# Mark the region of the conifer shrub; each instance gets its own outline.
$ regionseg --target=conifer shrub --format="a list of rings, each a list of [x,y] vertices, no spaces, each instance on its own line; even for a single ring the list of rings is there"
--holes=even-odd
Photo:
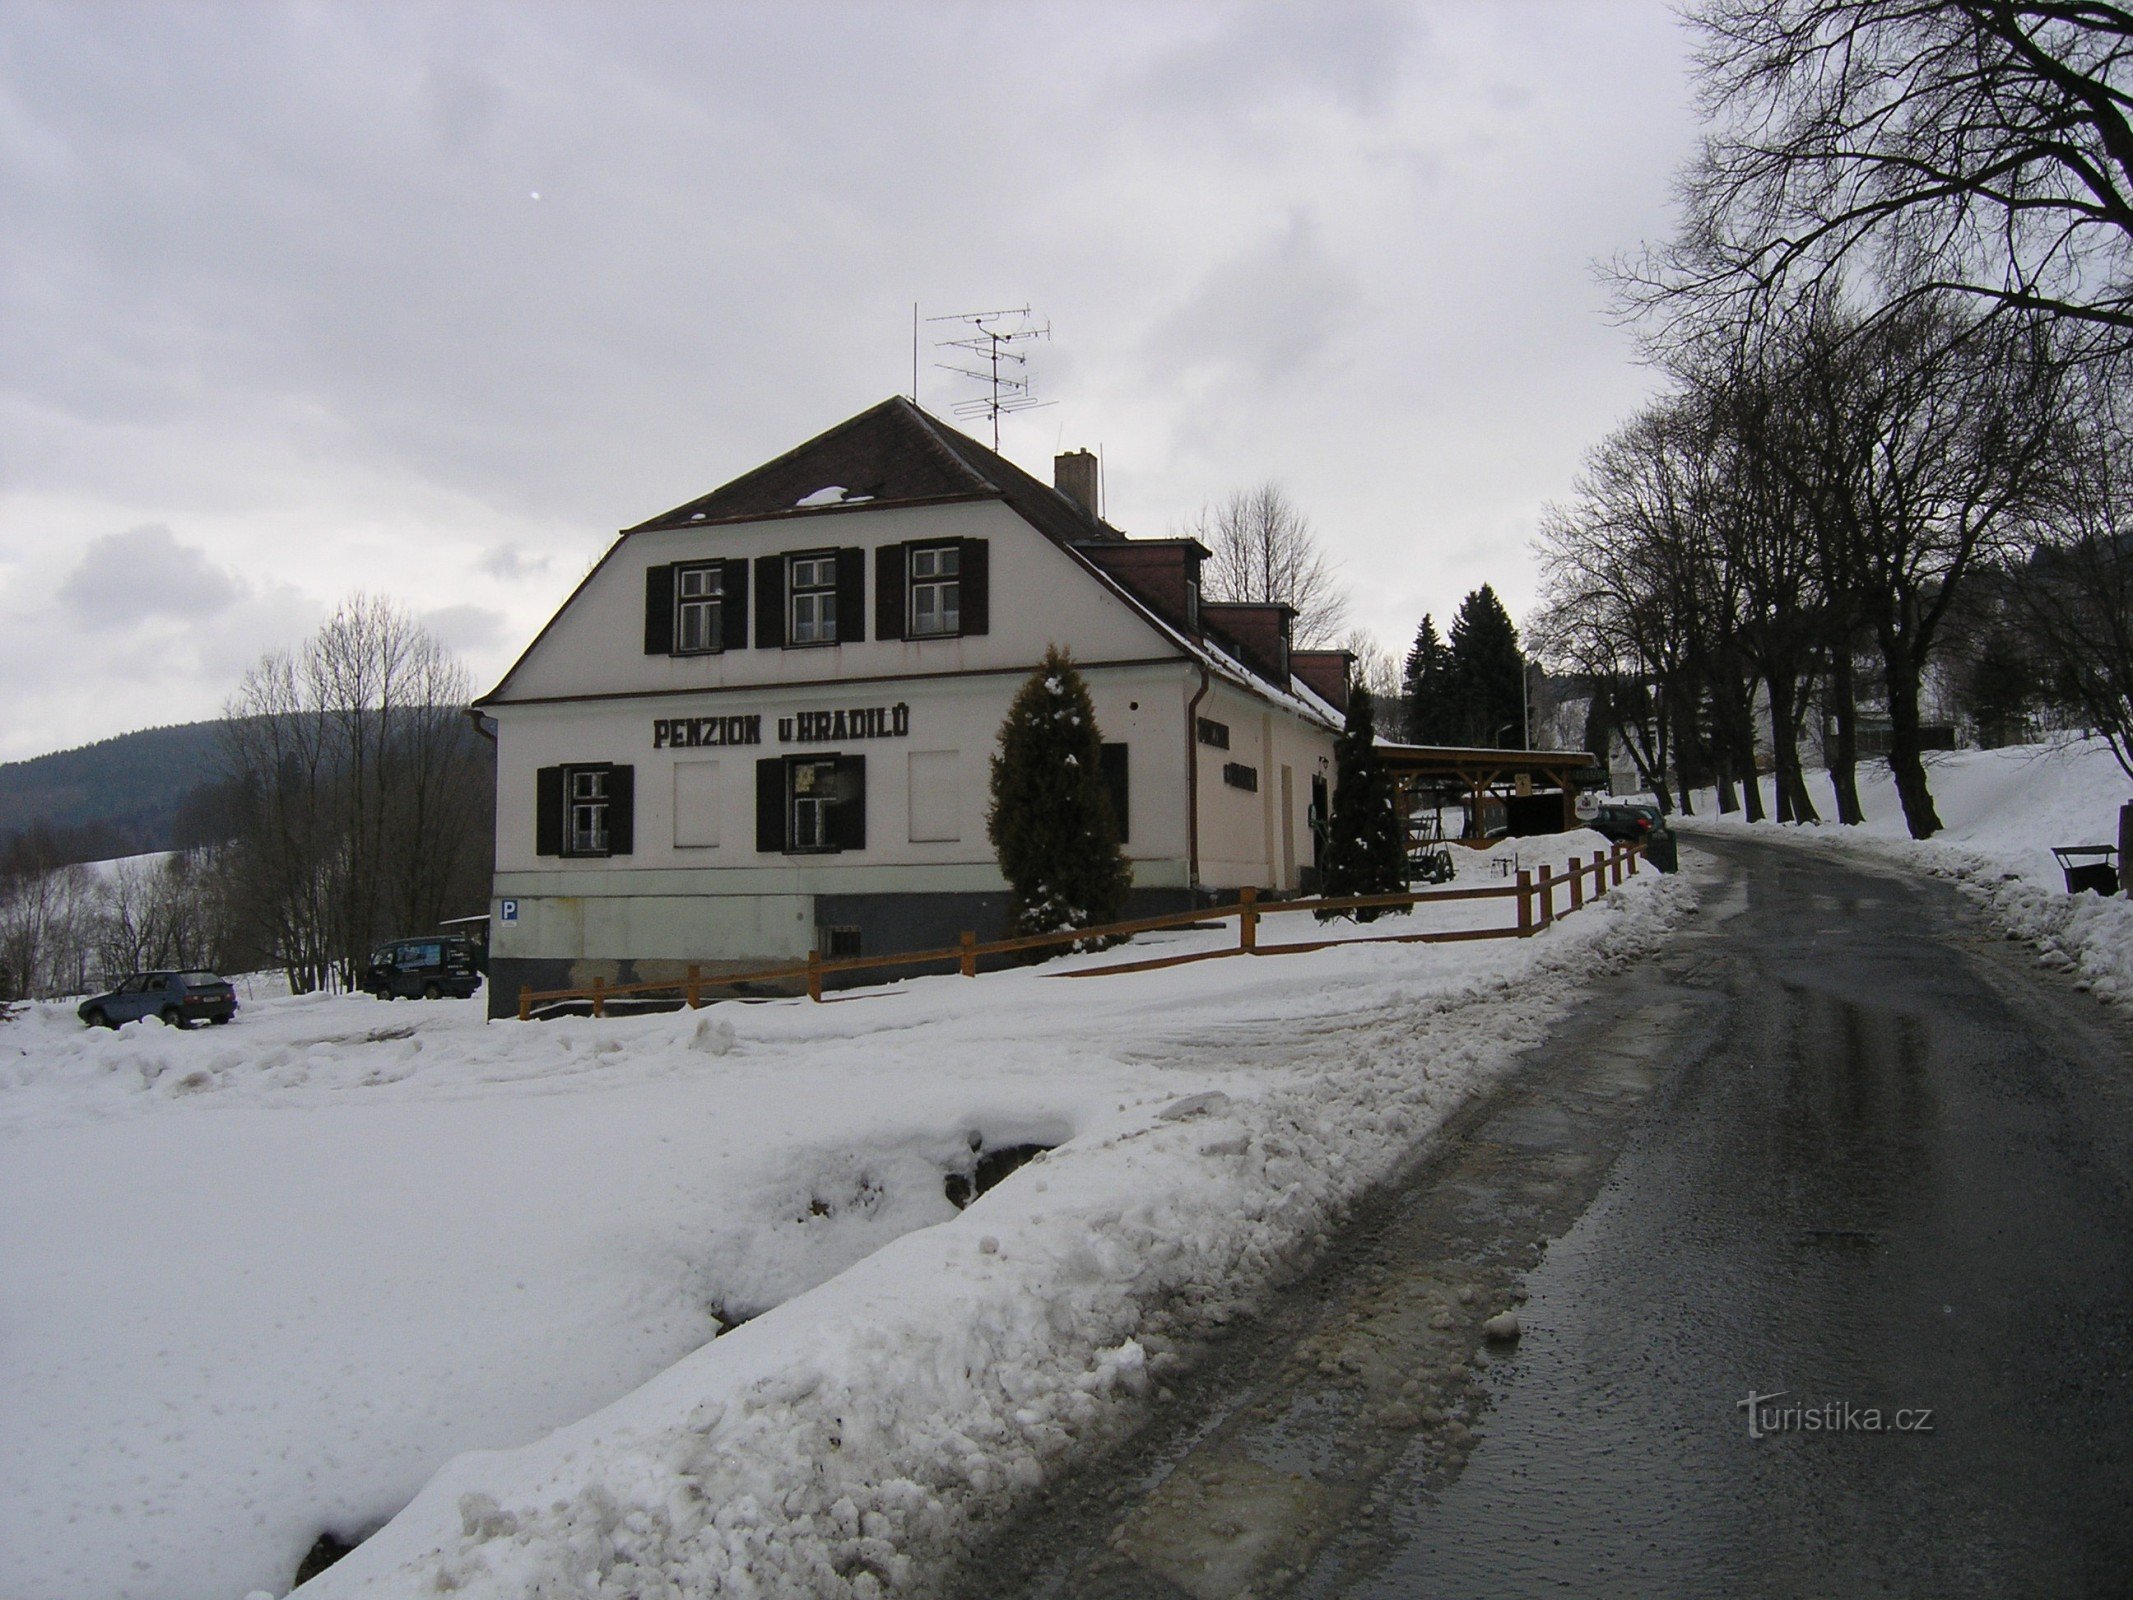
[[[1344,731],[1336,745],[1336,786],[1327,827],[1322,894],[1328,898],[1398,893],[1406,888],[1405,842],[1393,779],[1380,763],[1375,752],[1375,709],[1368,690],[1359,685],[1351,689]],[[1363,908],[1352,912],[1318,912],[1319,921],[1346,914],[1367,923],[1390,909],[1403,914],[1410,908]]]
[[[1019,690],[1002,725],[992,764],[987,831],[1012,892],[1011,936],[1058,932],[1121,920],[1132,871],[1120,845],[1120,830],[1101,771],[1101,737],[1085,683],[1066,652],[1055,645]]]

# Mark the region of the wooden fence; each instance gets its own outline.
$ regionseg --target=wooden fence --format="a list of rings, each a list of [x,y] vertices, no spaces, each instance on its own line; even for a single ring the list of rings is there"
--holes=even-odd
[[[966,931],[954,947],[877,956],[826,958],[812,950],[804,964],[707,976],[694,964],[683,977],[614,985],[596,978],[589,987],[548,990],[520,989],[518,1016],[530,1021],[537,1007],[588,1001],[594,1017],[603,1017],[611,1000],[676,996],[691,1009],[703,1005],[705,993],[747,985],[804,980],[808,998],[820,1002],[826,975],[954,963],[963,976],[977,977],[979,958],[1127,938],[1134,934],[1237,920],[1239,941],[1233,946],[1062,971],[1057,977],[1080,978],[1139,972],[1234,956],[1266,956],[1310,952],[1340,944],[1454,942],[1531,936],[1578,909],[1594,898],[1638,871],[1640,847],[1622,842],[1570,864],[1560,877],[1546,864],[1499,885],[1353,897],[1263,901],[1247,886],[1234,903],[1057,933],[982,942]],[[1258,924],[1269,916],[1379,908],[1398,909],[1449,901],[1515,900],[1515,921],[1509,926],[1261,943]]]

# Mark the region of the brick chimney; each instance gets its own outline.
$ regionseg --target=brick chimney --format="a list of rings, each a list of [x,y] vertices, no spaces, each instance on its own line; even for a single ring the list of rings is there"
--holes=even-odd
[[[1055,488],[1079,504],[1091,518],[1099,516],[1099,461],[1095,454],[1085,449],[1055,455]]]

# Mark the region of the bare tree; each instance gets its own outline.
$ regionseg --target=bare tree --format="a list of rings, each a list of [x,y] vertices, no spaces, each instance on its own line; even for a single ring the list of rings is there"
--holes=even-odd
[[[1401,698],[1401,676],[1399,663],[1395,655],[1364,628],[1352,628],[1337,647],[1353,657],[1354,681],[1367,688],[1375,700],[1385,706],[1397,707]],[[1402,730],[1388,726],[1388,734],[1397,734]]]
[[[1308,520],[1277,483],[1268,481],[1253,490],[1234,492],[1219,504],[1205,507],[1183,530],[1212,551],[1202,577],[1207,598],[1220,602],[1282,602],[1295,609],[1295,641],[1306,648],[1331,646],[1348,612],[1348,602]]]
[[[2133,14],[2120,5],[2071,0],[1702,0],[1688,14],[1703,38],[1696,65],[1702,105],[1715,127],[1684,181],[1686,224],[1673,249],[1624,271],[1638,296],[1701,312],[1792,295],[1849,267],[1884,307],[1951,292],[1995,311],[2043,312],[2121,349],[2133,327]]]
[[[376,938],[431,926],[449,909],[485,900],[490,783],[463,709],[469,687],[462,668],[416,623],[388,603],[359,595],[345,603],[297,653],[272,653],[251,670],[225,712],[224,755],[247,808],[247,826],[236,853],[247,923],[299,992],[352,979],[354,965]]]
[[[2027,562],[2016,569],[2012,605],[2030,659],[2043,670],[2047,690],[2105,737],[2121,768],[2133,779],[2133,416],[2133,398],[2099,371],[2085,375],[2079,426],[2068,431],[2064,441],[2066,467],[2044,516],[2044,533]]]

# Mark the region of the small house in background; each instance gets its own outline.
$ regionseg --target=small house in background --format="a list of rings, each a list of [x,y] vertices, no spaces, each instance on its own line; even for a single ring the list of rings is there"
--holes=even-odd
[[[1207,603],[1199,591],[1204,548],[1188,538],[1129,539],[1098,514],[1098,460],[1085,450],[1059,455],[1049,485],[900,397],[876,406],[702,497],[626,530],[496,687],[476,704],[497,726],[497,834],[490,966],[492,1010],[509,1011],[519,989],[658,980],[698,963],[708,975],[832,954],[888,954],[1003,934],[1009,900],[986,831],[990,758],[1011,697],[1053,642],[1066,647],[1087,679],[1102,736],[1104,771],[1135,875],[1129,916],[1176,910],[1245,884],[1280,893],[1309,886],[1315,853],[1311,817],[1325,814],[1351,664],[1344,653],[1293,649],[1287,606]]]

